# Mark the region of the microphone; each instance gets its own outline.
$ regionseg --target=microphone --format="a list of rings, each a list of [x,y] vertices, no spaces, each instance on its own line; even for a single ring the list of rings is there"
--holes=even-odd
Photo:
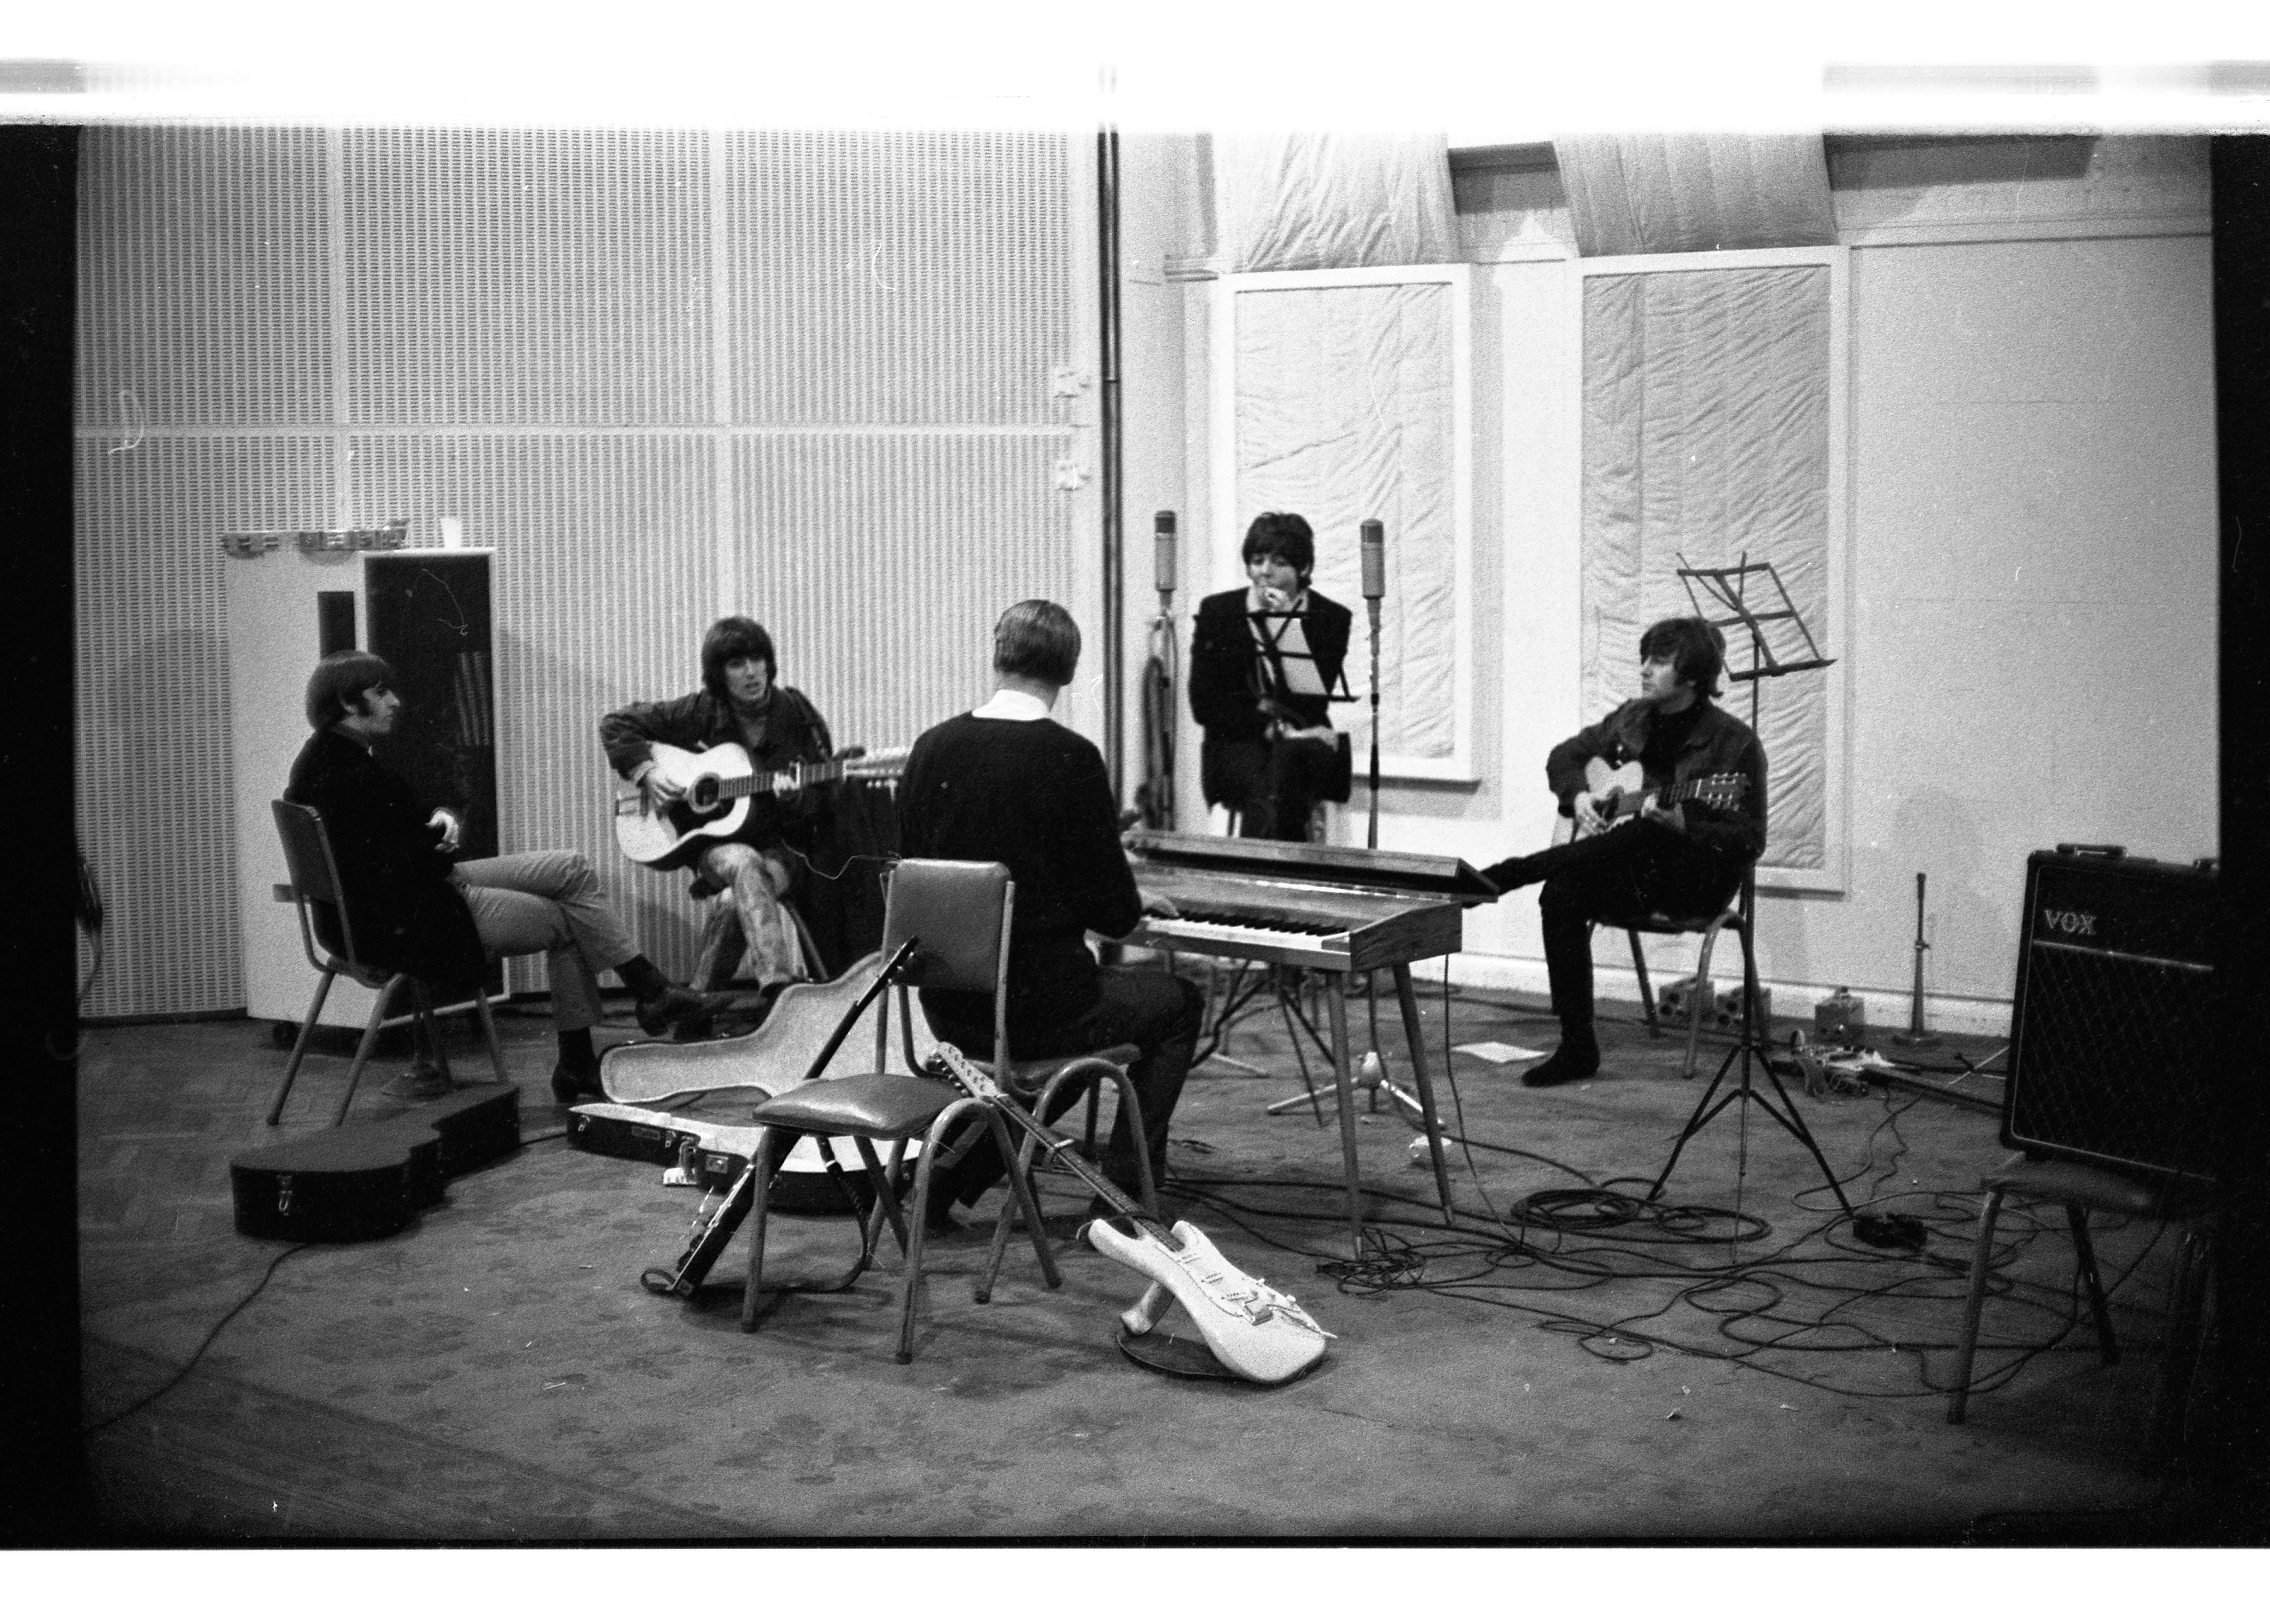
[[[1158,510],[1154,519],[1154,548],[1155,590],[1161,595],[1172,594],[1176,589],[1176,516],[1173,510]]]
[[[1363,520],[1360,525],[1360,546],[1361,567],[1361,593],[1366,600],[1372,626],[1376,628],[1379,626],[1380,601],[1384,597],[1384,526],[1380,520]]]

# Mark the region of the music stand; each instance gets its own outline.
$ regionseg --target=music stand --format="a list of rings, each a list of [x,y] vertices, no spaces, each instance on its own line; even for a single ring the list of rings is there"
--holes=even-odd
[[[1651,1201],[1659,1195],[1687,1143],[1728,1106],[1740,1101],[1745,1114],[1739,1137],[1737,1184],[1747,1169],[1747,1110],[1751,1101],[1810,1153],[1848,1219],[1856,1215],[1836,1175],[1777,1072],[1754,1018],[1759,998],[1754,958],[1755,859],[1746,865],[1740,896],[1745,952],[1740,1041],[1722,1061],[1644,1198]],[[1682,557],[1678,573],[1697,616],[1717,627],[1742,627],[1749,633],[1753,662],[1747,670],[1725,671],[1725,680],[1750,684],[1750,724],[1754,734],[1759,723],[1760,684],[1764,679],[1827,667],[1835,662],[1821,654],[1770,562],[1750,563],[1745,553],[1735,566],[1718,568],[1691,568]],[[1754,576],[1769,587],[1779,606],[1755,607],[1749,600]],[[1765,1073],[1779,1105],[1754,1088],[1753,1064]],[[1696,593],[1697,582],[1726,614],[1711,615]],[[1739,1081],[1721,1096],[1720,1091],[1739,1062]],[[1777,650],[1769,627],[1784,634]]]
[[[1256,640],[1250,676],[1255,698],[1269,704],[1288,697],[1324,698],[1328,704],[1351,701],[1356,697],[1347,685],[1344,664],[1336,686],[1327,681],[1307,641],[1301,612],[1263,610],[1246,613]],[[1220,1050],[1224,1039],[1265,984],[1285,1018],[1287,1036],[1308,1082],[1306,1062],[1293,1023],[1295,1018],[1319,1047],[1330,1052],[1306,1012],[1300,1010],[1276,976],[1247,983],[1245,965],[1234,973],[1220,1012],[1212,1025],[1212,1041],[1195,1064],[1209,1059],[1255,1076],[1266,1075],[1263,1069]],[[1282,1103],[1287,1107],[1320,1101],[1324,1091],[1311,1088]]]

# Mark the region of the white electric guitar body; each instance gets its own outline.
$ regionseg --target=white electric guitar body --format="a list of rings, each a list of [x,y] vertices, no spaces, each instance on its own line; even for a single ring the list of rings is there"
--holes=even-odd
[[[1321,1362],[1332,1333],[1323,1331],[1291,1296],[1235,1268],[1198,1229],[1183,1220],[1168,1228],[1071,1149],[1072,1142],[1042,1125],[951,1044],[940,1044],[931,1057],[966,1093],[995,1104],[1039,1142],[1048,1161],[1074,1174],[1134,1227],[1131,1235],[1105,1219],[1091,1221],[1083,1231],[1093,1249],[1144,1274],[1153,1281],[1137,1305],[1119,1316],[1130,1332],[1139,1336],[1150,1331],[1170,1300],[1183,1304],[1220,1365],[1244,1380],[1268,1386],[1293,1380]]]

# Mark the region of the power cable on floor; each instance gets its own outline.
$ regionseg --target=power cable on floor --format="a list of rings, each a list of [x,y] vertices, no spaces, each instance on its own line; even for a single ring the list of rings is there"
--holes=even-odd
[[[150,1394],[108,1419],[82,1427],[82,1436],[91,1436],[143,1410],[172,1390],[192,1371],[225,1327],[261,1294],[272,1279],[278,1266],[286,1259],[309,1249],[316,1242],[303,1242],[290,1247],[272,1257],[258,1282],[215,1324],[187,1361],[173,1376]]]

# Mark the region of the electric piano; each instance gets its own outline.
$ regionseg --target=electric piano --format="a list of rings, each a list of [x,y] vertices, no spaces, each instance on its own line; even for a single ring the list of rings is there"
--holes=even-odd
[[[1361,1255],[1361,1195],[1354,1131],[1354,1072],[1345,1003],[1349,977],[1383,968],[1392,971],[1441,1206],[1446,1221],[1453,1217],[1447,1173],[1409,967],[1413,961],[1454,953],[1461,947],[1463,908],[1495,898],[1496,887],[1457,857],[1144,830],[1125,839],[1138,886],[1174,903],[1177,917],[1146,916],[1128,945],[1296,966],[1322,973],[1326,990],[1351,1235],[1356,1255]]]

